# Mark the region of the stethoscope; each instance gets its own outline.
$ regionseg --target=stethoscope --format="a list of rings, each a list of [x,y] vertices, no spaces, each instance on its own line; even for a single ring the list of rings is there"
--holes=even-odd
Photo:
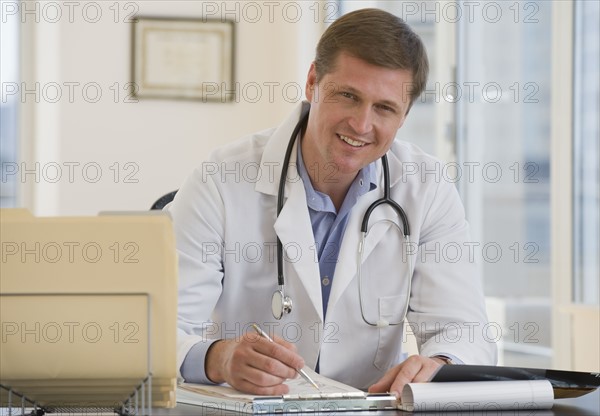
[[[406,248],[410,247],[410,230],[408,218],[401,206],[390,197],[390,181],[387,157],[385,153],[381,158],[384,178],[384,195],[369,206],[364,214],[361,226],[361,238],[359,243],[357,260],[358,264],[358,279],[359,301],[362,319],[370,326],[382,327],[401,324],[408,311],[408,305],[411,287],[412,256],[408,255],[407,284],[407,290],[405,308],[401,319],[395,322],[379,319],[375,321],[369,320],[365,315],[363,305],[363,282],[361,268],[364,251],[365,240],[369,230],[369,220],[372,212],[380,205],[387,204],[396,212],[402,222],[402,230]],[[281,240],[277,237],[277,259],[278,289],[273,293],[272,302],[272,312],[274,317],[279,320],[286,314],[291,313],[293,303],[291,298],[285,294],[285,282],[283,268],[283,248]],[[277,201],[277,217],[281,213],[284,204],[285,188],[287,173],[293,147],[297,137],[301,131],[304,132],[308,121],[310,107],[306,104],[303,108],[301,116],[292,133],[285,153],[279,185]],[[383,220],[394,225],[399,229],[399,225],[390,220]]]

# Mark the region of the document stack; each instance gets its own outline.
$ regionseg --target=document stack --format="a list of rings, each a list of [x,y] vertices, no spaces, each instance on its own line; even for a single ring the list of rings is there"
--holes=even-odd
[[[1,321],[0,370],[0,407],[36,407],[48,411],[71,408],[119,409],[149,415],[151,407],[173,407],[175,403],[176,373],[176,337],[177,271],[175,243],[170,220],[166,215],[154,215],[36,218],[27,211],[19,209],[4,209],[0,211],[1,229],[0,317]]]

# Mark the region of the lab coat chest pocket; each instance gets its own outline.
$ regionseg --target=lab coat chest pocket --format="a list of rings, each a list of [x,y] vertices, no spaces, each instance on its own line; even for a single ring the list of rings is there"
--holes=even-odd
[[[402,341],[402,331],[403,325],[401,324],[384,326],[378,328],[379,336],[379,342],[374,362],[374,366],[380,370],[385,371],[400,362],[400,358]],[[404,293],[400,295],[379,297],[378,301],[379,315],[379,321],[394,324],[401,322],[403,319],[403,313],[405,308],[406,294]]]
[[[407,279],[410,278],[409,263],[404,252],[404,240],[401,232],[393,226],[385,227],[389,222],[380,223],[374,222],[372,229],[373,233],[367,237],[366,244],[373,246],[361,267],[359,285],[362,281],[362,291],[364,315],[370,323],[379,325],[376,329],[378,333],[378,342],[377,351],[374,358],[374,366],[381,371],[385,371],[400,361],[404,313],[408,300],[409,285]],[[391,325],[384,326],[386,322]]]

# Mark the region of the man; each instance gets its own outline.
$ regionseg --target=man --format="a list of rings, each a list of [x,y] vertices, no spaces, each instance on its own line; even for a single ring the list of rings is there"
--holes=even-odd
[[[400,19],[382,10],[364,9],[345,15],[330,26],[321,39],[306,81],[306,102],[277,128],[261,132],[219,149],[185,183],[169,208],[173,217],[180,261],[178,360],[182,377],[191,382],[226,382],[239,390],[262,395],[278,395],[288,392],[283,382],[305,366],[316,368],[323,375],[372,392],[399,392],[406,382],[427,380],[440,365],[449,361],[478,364],[495,364],[496,346],[485,339],[486,318],[480,282],[469,256],[447,259],[438,251],[449,244],[463,248],[469,237],[463,209],[454,185],[407,172],[405,167],[434,170],[438,162],[413,145],[393,140],[412,104],[425,87],[429,63],[419,37]],[[359,242],[361,222],[367,207],[385,194],[381,158],[386,153],[389,163],[390,197],[403,207],[410,224],[411,245],[405,241],[399,216],[387,205],[373,210],[364,244]],[[285,293],[293,299],[293,309],[280,320],[274,318],[269,305],[274,291],[278,288],[275,246],[278,237],[284,249]],[[284,156],[293,130],[308,110],[307,122],[299,128],[286,177],[283,208],[277,216],[278,191]],[[406,315],[417,338],[420,354],[401,361],[402,321]],[[250,324],[257,323],[276,340],[272,343],[255,335]],[[251,169],[256,175],[231,175]],[[359,243],[363,250],[360,266],[357,262]]]

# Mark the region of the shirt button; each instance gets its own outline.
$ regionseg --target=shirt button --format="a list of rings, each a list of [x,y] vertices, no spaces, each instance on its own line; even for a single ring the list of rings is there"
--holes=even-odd
[[[359,182],[359,184],[362,188],[363,184],[363,179],[360,179]]]
[[[330,282],[330,279],[326,276],[322,279],[322,283],[324,286],[328,286]]]

